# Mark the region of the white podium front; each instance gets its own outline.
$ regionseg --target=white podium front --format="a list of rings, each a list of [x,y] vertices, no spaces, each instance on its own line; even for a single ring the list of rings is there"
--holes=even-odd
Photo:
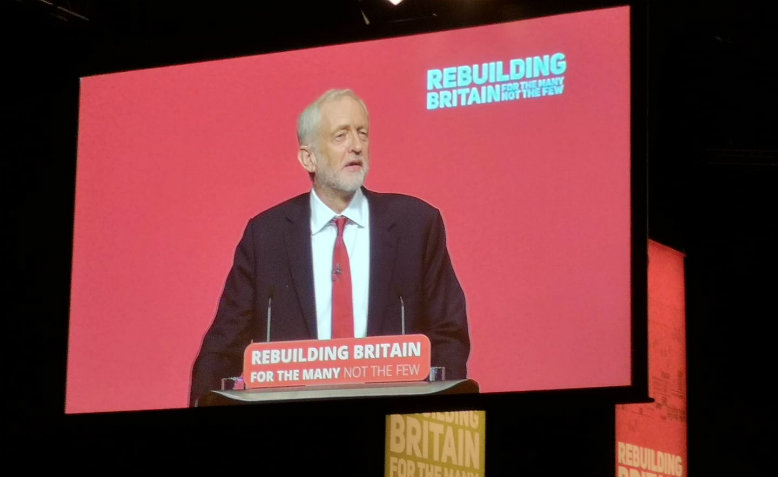
[[[477,382],[471,379],[458,380],[380,383],[328,385],[297,387],[287,387],[239,390],[212,391],[198,401],[198,407],[250,404],[264,402],[284,402],[334,399],[343,398],[376,397],[411,396],[479,393],[479,388]]]

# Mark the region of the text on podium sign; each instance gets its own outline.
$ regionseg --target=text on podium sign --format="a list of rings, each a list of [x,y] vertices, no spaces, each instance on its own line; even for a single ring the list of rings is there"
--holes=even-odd
[[[428,337],[423,334],[376,336],[364,338],[343,338],[327,340],[310,340],[252,343],[244,351],[243,379],[246,389],[274,387],[332,384],[423,381],[429,376],[431,359],[431,345]]]

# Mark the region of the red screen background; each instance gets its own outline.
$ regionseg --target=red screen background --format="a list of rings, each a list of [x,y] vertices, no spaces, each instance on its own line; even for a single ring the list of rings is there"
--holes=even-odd
[[[330,87],[351,87],[369,105],[371,124],[371,170],[365,186],[375,191],[407,193],[423,199],[442,210],[450,253],[467,298],[472,344],[469,373],[484,393],[631,385],[631,313],[629,8],[621,7],[414,36],[110,74],[82,78],[81,87],[66,404],[67,413],[175,408],[187,406],[191,369],[203,337],[214,316],[234,250],[249,217],[311,187],[309,179],[297,161],[296,118],[303,108]],[[558,53],[566,54],[565,91],[561,95],[427,111],[426,70]]]

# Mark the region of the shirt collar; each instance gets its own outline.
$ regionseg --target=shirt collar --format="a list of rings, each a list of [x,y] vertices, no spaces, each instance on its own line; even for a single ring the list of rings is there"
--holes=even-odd
[[[336,217],[340,215],[346,216],[351,222],[355,223],[358,227],[363,228],[367,226],[366,220],[367,214],[366,210],[367,206],[367,200],[360,187],[355,193],[354,196],[346,208],[341,214],[337,214],[325,204],[321,200],[317,195],[315,190],[311,189],[310,197],[311,217],[311,232],[314,236],[326,226]]]

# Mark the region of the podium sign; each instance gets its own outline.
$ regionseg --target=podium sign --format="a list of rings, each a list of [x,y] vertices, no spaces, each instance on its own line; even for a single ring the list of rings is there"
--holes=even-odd
[[[326,340],[310,340],[252,343],[245,350],[242,376],[246,389],[331,384],[398,382],[421,381],[429,376],[431,359],[431,346],[428,336],[421,334],[405,335],[376,336],[364,338],[346,338]]]

